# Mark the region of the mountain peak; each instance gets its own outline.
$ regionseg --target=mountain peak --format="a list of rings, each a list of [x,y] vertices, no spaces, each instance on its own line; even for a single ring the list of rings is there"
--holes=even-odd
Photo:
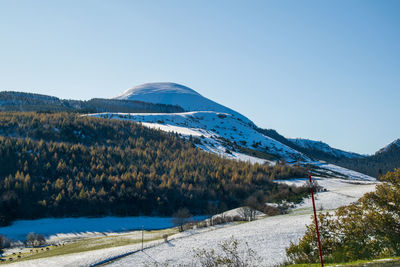
[[[226,113],[230,114],[254,126],[254,124],[247,118],[241,114],[227,107],[213,101],[201,95],[194,90],[186,86],[180,84],[169,82],[159,82],[155,83],[147,83],[133,87],[114,99],[125,100],[134,100],[158,104],[163,104],[176,105],[181,107],[186,111],[210,111]]]
[[[200,95],[194,90],[186,86],[177,83],[169,82],[156,82],[152,83],[147,83],[136,86],[127,90],[122,94],[116,97],[116,99],[123,99],[132,98],[133,96],[137,96],[155,94],[179,94]]]

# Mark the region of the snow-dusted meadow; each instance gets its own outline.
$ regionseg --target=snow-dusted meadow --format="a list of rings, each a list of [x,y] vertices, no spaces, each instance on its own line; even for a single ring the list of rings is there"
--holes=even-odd
[[[173,240],[169,244],[165,244],[146,250],[145,253],[137,253],[122,259],[111,264],[111,266],[130,266],[131,262],[141,263],[138,265],[151,265],[155,263],[167,263],[173,266],[181,264],[186,264],[191,266],[194,262],[193,258],[195,254],[194,251],[200,248],[218,250],[218,244],[232,236],[242,243],[247,242],[250,248],[256,251],[262,260],[261,266],[273,266],[282,263],[286,258],[285,250],[290,244],[290,242],[295,242],[304,234],[307,224],[311,223],[312,206],[310,198],[301,203],[290,214],[264,218],[259,220],[243,224],[235,225],[228,225],[223,228],[185,238]],[[323,207],[323,210],[331,210],[355,201],[364,194],[375,189],[376,183],[372,181],[357,182],[338,179],[332,179],[318,178],[318,183],[328,191],[316,193],[316,204],[318,208]],[[306,183],[307,179],[296,179],[292,180],[286,180],[281,182],[300,185]]]

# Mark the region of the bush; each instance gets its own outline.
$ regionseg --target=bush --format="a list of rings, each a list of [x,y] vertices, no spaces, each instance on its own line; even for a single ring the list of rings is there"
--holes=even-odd
[[[249,248],[246,242],[243,249],[239,249],[240,243],[232,236],[230,239],[219,244],[219,248],[223,251],[219,254],[213,249],[207,251],[205,249],[197,251],[195,257],[199,261],[200,265],[205,267],[226,266],[236,266],[240,267],[253,266],[257,266],[260,260],[255,251]]]
[[[264,213],[268,216],[274,216],[282,214],[282,210],[280,208],[268,205],[266,205],[263,210]]]
[[[224,216],[220,215],[222,216],[216,216],[209,220],[211,225],[216,225],[233,222],[238,221],[242,221],[244,220],[243,217],[239,216],[240,215],[230,216]]]
[[[163,236],[162,236],[164,240],[164,242],[168,242],[168,234],[163,234]]]

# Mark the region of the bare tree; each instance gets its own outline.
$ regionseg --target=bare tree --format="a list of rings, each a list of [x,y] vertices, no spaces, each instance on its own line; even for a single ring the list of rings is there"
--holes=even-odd
[[[256,214],[257,210],[254,209],[247,206],[239,208],[238,212],[241,217],[245,220],[249,220],[250,221],[255,219]]]
[[[35,236],[36,235],[32,232],[28,234],[26,238],[26,241],[25,242],[27,246],[34,246]]]
[[[11,243],[10,239],[9,239],[5,236],[4,235],[0,235],[0,254],[4,253],[3,252],[3,249],[9,247],[10,247],[10,241]]]
[[[184,231],[183,226],[191,220],[192,216],[187,208],[182,208],[173,214],[172,222],[174,225],[179,227],[179,231]]]
[[[25,243],[27,246],[31,246],[36,247],[44,245],[46,243],[44,235],[40,234],[36,234],[32,232],[27,235]]]

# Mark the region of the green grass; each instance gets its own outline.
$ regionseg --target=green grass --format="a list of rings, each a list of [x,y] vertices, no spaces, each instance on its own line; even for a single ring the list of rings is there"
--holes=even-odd
[[[49,250],[46,250],[46,247],[42,252],[41,248],[33,248],[33,252],[26,252],[22,253],[20,259],[17,258],[17,255],[12,255],[5,257],[3,257],[4,259],[13,258],[13,262],[18,262],[23,261],[50,257],[64,255],[81,252],[90,251],[107,248],[129,245],[141,243],[141,237],[133,238],[130,235],[133,233],[127,233],[122,235],[112,236],[108,236],[92,238],[87,238],[68,243],[63,246],[48,246]],[[162,234],[167,234],[170,236],[178,232],[176,228],[170,228],[170,229],[151,231],[145,231],[144,238],[144,242],[148,242],[162,239]],[[7,260],[7,261],[0,263],[1,264],[6,264],[11,262]],[[151,234],[153,235],[147,238],[145,236]],[[37,254],[36,250],[40,251]]]
[[[329,263],[323,265],[327,267],[330,266],[336,266],[357,267],[363,266],[374,267],[381,267],[379,266],[389,267],[400,266],[400,257],[397,257],[393,258],[384,258],[386,259],[390,259],[390,261],[369,260],[362,260],[344,263]],[[321,266],[319,263],[317,264],[295,264],[285,265],[285,267],[317,267]]]

